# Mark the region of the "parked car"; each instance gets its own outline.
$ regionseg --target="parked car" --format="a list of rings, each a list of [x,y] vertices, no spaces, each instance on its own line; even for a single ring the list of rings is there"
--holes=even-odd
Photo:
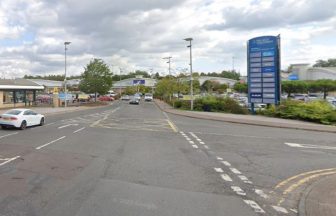
[[[308,100],[311,101],[315,100],[319,100],[323,98],[321,94],[311,93],[309,93],[307,97]]]
[[[134,95],[130,100],[129,104],[134,104],[139,105],[140,101],[141,100],[136,97]]]
[[[100,96],[99,99],[99,101],[114,101],[114,98],[109,96]]]
[[[28,109],[11,109],[0,116],[0,124],[2,128],[12,127],[19,128],[22,130],[26,129],[26,127],[38,125],[42,126],[45,122],[45,118],[44,115],[40,114],[37,113],[32,110]]]
[[[293,95],[293,98],[294,100],[307,101],[308,99],[307,95],[303,94],[297,94]]]
[[[142,94],[141,93],[137,93],[133,95],[135,96],[134,97],[140,101],[141,99]]]
[[[149,93],[146,93],[144,99],[146,101],[153,101],[153,95]]]
[[[130,99],[129,95],[122,95],[121,98],[121,100],[129,101]]]

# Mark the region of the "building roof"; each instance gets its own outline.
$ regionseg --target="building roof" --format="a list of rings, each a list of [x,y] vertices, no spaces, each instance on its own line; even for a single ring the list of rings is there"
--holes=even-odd
[[[49,88],[59,87],[60,89],[63,85],[63,81],[46,80],[40,79],[29,79],[29,81],[33,82],[39,85],[45,86]]]
[[[123,88],[132,86],[136,86],[137,84],[135,83],[139,83],[138,84],[150,87],[154,87],[156,85],[157,81],[156,79],[148,78],[128,78],[130,79],[125,79],[114,83],[112,88]],[[144,84],[141,83],[140,80],[144,80]]]
[[[38,84],[26,79],[0,79],[0,89],[16,89],[21,90],[25,89],[32,90],[40,90],[44,89],[44,87]]]

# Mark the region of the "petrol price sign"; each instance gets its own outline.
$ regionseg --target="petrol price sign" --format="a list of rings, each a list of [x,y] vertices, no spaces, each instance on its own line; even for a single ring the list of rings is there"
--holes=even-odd
[[[254,103],[278,104],[280,100],[280,36],[263,36],[259,37],[253,38],[248,41],[248,56],[248,65],[248,96],[249,100],[253,108]]]

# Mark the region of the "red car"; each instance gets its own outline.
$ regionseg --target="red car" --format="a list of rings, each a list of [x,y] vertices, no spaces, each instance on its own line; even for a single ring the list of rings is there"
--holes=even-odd
[[[114,98],[109,96],[100,96],[99,99],[99,101],[114,101]]]

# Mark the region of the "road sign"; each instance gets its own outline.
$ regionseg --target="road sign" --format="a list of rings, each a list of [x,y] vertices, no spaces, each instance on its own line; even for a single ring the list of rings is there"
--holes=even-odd
[[[253,104],[255,103],[278,104],[280,100],[280,36],[263,36],[259,37],[253,38],[248,41],[248,60],[248,95],[249,103]]]
[[[58,96],[61,101],[64,101],[65,99],[65,93],[59,93],[59,95]],[[67,100],[72,100],[72,94],[68,93],[66,95]]]

